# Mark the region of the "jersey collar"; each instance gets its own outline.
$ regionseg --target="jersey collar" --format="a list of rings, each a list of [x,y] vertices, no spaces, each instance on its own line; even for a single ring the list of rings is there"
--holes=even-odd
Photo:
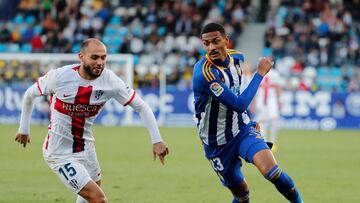
[[[220,69],[225,69],[229,68],[231,63],[232,63],[233,58],[228,54],[230,53],[227,53],[227,56],[224,62],[216,62],[212,61],[208,55],[209,54],[206,54],[206,58],[211,64]]]

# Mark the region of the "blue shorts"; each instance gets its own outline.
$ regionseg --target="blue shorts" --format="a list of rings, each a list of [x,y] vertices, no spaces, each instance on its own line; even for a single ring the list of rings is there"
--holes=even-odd
[[[253,163],[253,158],[256,153],[264,149],[269,149],[269,148],[264,139],[255,129],[254,127],[250,126],[244,129],[235,137],[231,141],[224,145],[216,147],[211,147],[204,145],[206,157],[210,162],[215,172],[216,172],[224,186],[228,187],[237,186],[241,184],[244,179],[243,175],[240,170],[242,163],[241,158],[245,160],[246,162]]]

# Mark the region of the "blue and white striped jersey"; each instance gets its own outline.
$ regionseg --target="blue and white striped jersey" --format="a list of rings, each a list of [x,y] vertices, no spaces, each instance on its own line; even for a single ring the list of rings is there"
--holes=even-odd
[[[219,146],[225,144],[239,134],[240,130],[250,122],[250,119],[246,110],[254,95],[263,77],[256,73],[253,79],[255,82],[249,84],[251,94],[242,95],[240,97],[240,90],[242,70],[242,64],[244,61],[244,57],[240,52],[233,50],[228,50],[228,54],[226,60],[220,65],[215,63],[207,56],[199,61],[194,65],[193,78],[194,103],[195,107],[195,115],[194,115],[202,142],[207,145],[212,146]]]

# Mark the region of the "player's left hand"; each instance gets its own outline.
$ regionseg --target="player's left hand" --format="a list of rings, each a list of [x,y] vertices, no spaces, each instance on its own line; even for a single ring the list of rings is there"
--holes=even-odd
[[[153,157],[155,161],[157,157],[159,157],[161,164],[164,165],[165,161],[165,156],[169,154],[169,150],[167,146],[164,142],[160,142],[153,144]]]
[[[26,144],[29,143],[30,143],[30,135],[26,134],[17,133],[16,136],[15,141],[20,142],[18,143],[23,144],[23,147],[26,147]]]

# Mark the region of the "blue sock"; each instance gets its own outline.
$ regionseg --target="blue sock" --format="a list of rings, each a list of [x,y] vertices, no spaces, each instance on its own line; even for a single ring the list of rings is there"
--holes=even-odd
[[[275,165],[265,176],[266,180],[267,179],[274,184],[278,191],[287,199],[291,201],[291,203],[302,203],[302,202],[299,191],[297,189],[292,179],[283,171],[277,166],[279,165]]]
[[[249,195],[249,191],[245,191],[247,192],[243,192],[241,195],[241,197],[237,198],[240,200],[236,200],[235,197],[232,202],[233,203],[250,203]]]

